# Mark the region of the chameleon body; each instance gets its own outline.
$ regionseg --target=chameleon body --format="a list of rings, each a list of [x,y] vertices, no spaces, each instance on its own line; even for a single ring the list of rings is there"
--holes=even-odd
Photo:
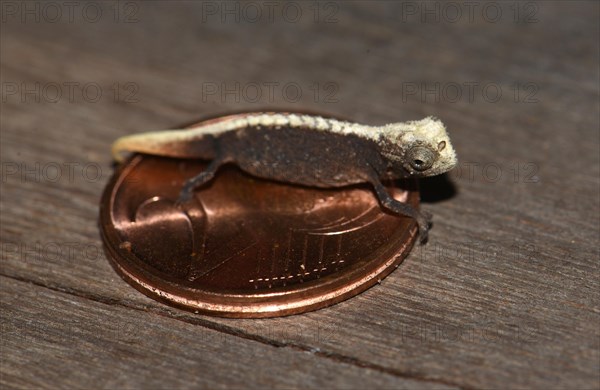
[[[122,161],[122,152],[126,151],[181,158],[194,158],[212,160],[206,170],[185,182],[178,201],[185,202],[192,197],[194,189],[210,181],[220,166],[232,162],[253,176],[285,182],[323,188],[340,187],[363,182],[371,183],[381,205],[387,210],[416,219],[422,241],[426,240],[430,217],[407,204],[393,199],[387,192],[381,182],[381,178],[398,178],[433,176],[446,172],[456,165],[456,156],[443,124],[434,118],[377,126],[371,126],[310,115],[266,112],[230,116],[191,129],[159,131],[126,136],[119,139],[112,146],[113,157],[118,161]]]

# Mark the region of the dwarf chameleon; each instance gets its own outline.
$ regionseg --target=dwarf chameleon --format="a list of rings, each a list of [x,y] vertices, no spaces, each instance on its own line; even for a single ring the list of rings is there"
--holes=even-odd
[[[126,151],[181,158],[194,158],[212,160],[207,168],[184,184],[179,197],[179,202],[187,202],[192,196],[194,189],[212,180],[219,167],[227,163],[233,163],[254,176],[278,181],[323,188],[339,187],[366,182],[372,185],[382,207],[394,213],[414,218],[417,222],[422,243],[427,237],[430,215],[391,197],[381,182],[382,178],[396,179],[439,175],[452,169],[458,161],[443,124],[431,117],[420,120],[376,126],[371,126],[304,114],[268,112],[258,112],[227,117],[190,129],[159,131],[124,136],[115,141],[112,147],[113,156],[118,162],[123,160],[122,152]]]

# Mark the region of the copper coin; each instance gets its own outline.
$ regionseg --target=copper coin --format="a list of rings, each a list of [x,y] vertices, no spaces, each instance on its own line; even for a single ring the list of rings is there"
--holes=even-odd
[[[367,289],[389,274],[407,255],[416,239],[417,227],[413,219],[385,213],[381,208],[370,186],[366,184],[339,189],[320,189],[297,186],[255,178],[232,166],[223,167],[212,182],[196,190],[192,207],[183,210],[174,205],[184,182],[202,171],[208,165],[205,161],[176,159],[136,154],[118,168],[105,189],[100,205],[100,227],[107,255],[115,270],[131,285],[151,298],[196,312],[228,317],[274,317],[310,311],[345,300]],[[401,181],[388,184],[388,190],[397,199],[418,206],[419,196],[415,181]]]

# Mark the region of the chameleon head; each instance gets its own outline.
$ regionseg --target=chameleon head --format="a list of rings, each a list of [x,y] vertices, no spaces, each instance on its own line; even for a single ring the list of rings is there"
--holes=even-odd
[[[409,175],[420,176],[432,176],[441,174],[453,169],[457,162],[456,155],[442,122],[431,117],[416,121],[391,124],[384,126],[383,136],[385,140],[383,153],[395,167],[402,167]]]

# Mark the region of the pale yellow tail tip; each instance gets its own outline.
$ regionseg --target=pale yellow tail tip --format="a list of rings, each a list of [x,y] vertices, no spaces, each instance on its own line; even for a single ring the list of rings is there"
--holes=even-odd
[[[127,149],[125,145],[126,143],[125,137],[121,137],[114,142],[113,143],[111,147],[111,150],[114,161],[118,163],[122,163],[125,159],[125,152],[127,152]]]

